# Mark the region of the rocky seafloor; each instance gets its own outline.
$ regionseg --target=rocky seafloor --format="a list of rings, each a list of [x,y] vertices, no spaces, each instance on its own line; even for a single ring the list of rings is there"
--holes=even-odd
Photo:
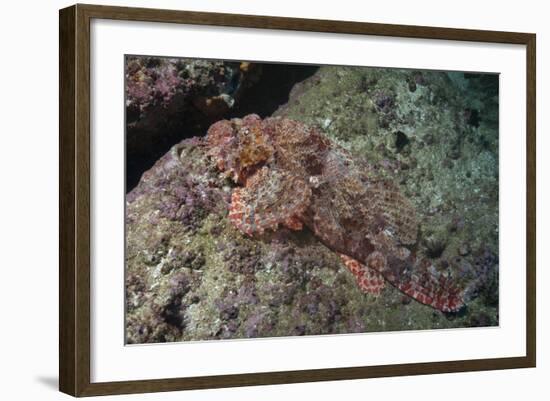
[[[392,180],[413,204],[420,220],[418,251],[441,269],[474,268],[480,274],[478,290],[467,306],[457,313],[444,313],[417,302],[388,284],[378,297],[363,293],[336,253],[321,244],[309,230],[295,231],[280,229],[259,239],[246,237],[230,223],[227,216],[233,183],[219,172],[199,138],[186,139],[175,145],[142,175],[138,185],[127,194],[126,205],[126,341],[131,344],[156,342],[432,329],[498,325],[498,76],[492,75],[370,68],[323,66],[312,76],[295,84],[286,101],[272,114],[316,126],[335,142],[376,167],[380,175]]]

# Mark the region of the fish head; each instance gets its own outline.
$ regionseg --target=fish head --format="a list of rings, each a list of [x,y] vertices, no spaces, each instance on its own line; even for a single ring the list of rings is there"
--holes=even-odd
[[[269,137],[265,131],[262,121],[258,115],[252,114],[241,119],[223,120],[217,122],[209,128],[206,138],[209,149],[208,154],[215,159],[218,169],[224,172],[236,183],[244,185],[247,179],[274,157],[274,150]]]

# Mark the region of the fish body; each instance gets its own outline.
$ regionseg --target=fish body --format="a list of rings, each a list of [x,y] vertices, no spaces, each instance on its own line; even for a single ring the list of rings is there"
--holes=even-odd
[[[363,291],[379,295],[386,281],[419,302],[445,312],[455,312],[464,306],[464,289],[456,285],[443,273],[438,271],[428,258],[417,257],[418,233],[419,225],[416,212],[411,203],[390,180],[379,177],[367,161],[354,157],[346,150],[332,141],[317,129],[294,120],[282,118],[261,118],[253,114],[240,119],[218,121],[210,127],[206,139],[209,154],[216,162],[218,169],[228,175],[238,186],[233,189],[228,217],[234,226],[249,237],[261,236],[266,230],[276,230],[282,226],[296,231],[307,227],[326,246],[340,255],[345,265],[352,273]]]

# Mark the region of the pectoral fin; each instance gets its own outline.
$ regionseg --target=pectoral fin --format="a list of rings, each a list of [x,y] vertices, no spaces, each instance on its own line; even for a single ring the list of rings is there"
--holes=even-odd
[[[261,235],[267,230],[276,230],[280,224],[294,230],[302,229],[302,222],[301,218],[309,204],[311,196],[311,190],[308,184],[303,180],[290,174],[266,167],[263,167],[248,179],[245,186],[233,189],[230,210],[228,216],[233,225],[248,236]]]

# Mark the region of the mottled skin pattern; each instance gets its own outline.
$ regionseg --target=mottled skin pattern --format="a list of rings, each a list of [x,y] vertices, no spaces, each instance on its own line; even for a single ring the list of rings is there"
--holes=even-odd
[[[242,119],[222,120],[211,126],[206,139],[210,156],[214,158],[218,167],[239,185],[233,190],[228,219],[247,236],[260,236],[267,230],[276,230],[280,225],[296,231],[308,227],[320,241],[341,256],[346,266],[354,275],[362,291],[379,294],[386,280],[404,293],[424,304],[445,312],[458,311],[464,304],[465,289],[454,285],[444,273],[438,271],[428,259],[417,258],[418,224],[415,211],[410,203],[390,181],[378,178],[367,162],[353,158],[351,154],[331,141],[320,132],[297,121],[278,118],[261,119],[256,115],[248,115]]]

